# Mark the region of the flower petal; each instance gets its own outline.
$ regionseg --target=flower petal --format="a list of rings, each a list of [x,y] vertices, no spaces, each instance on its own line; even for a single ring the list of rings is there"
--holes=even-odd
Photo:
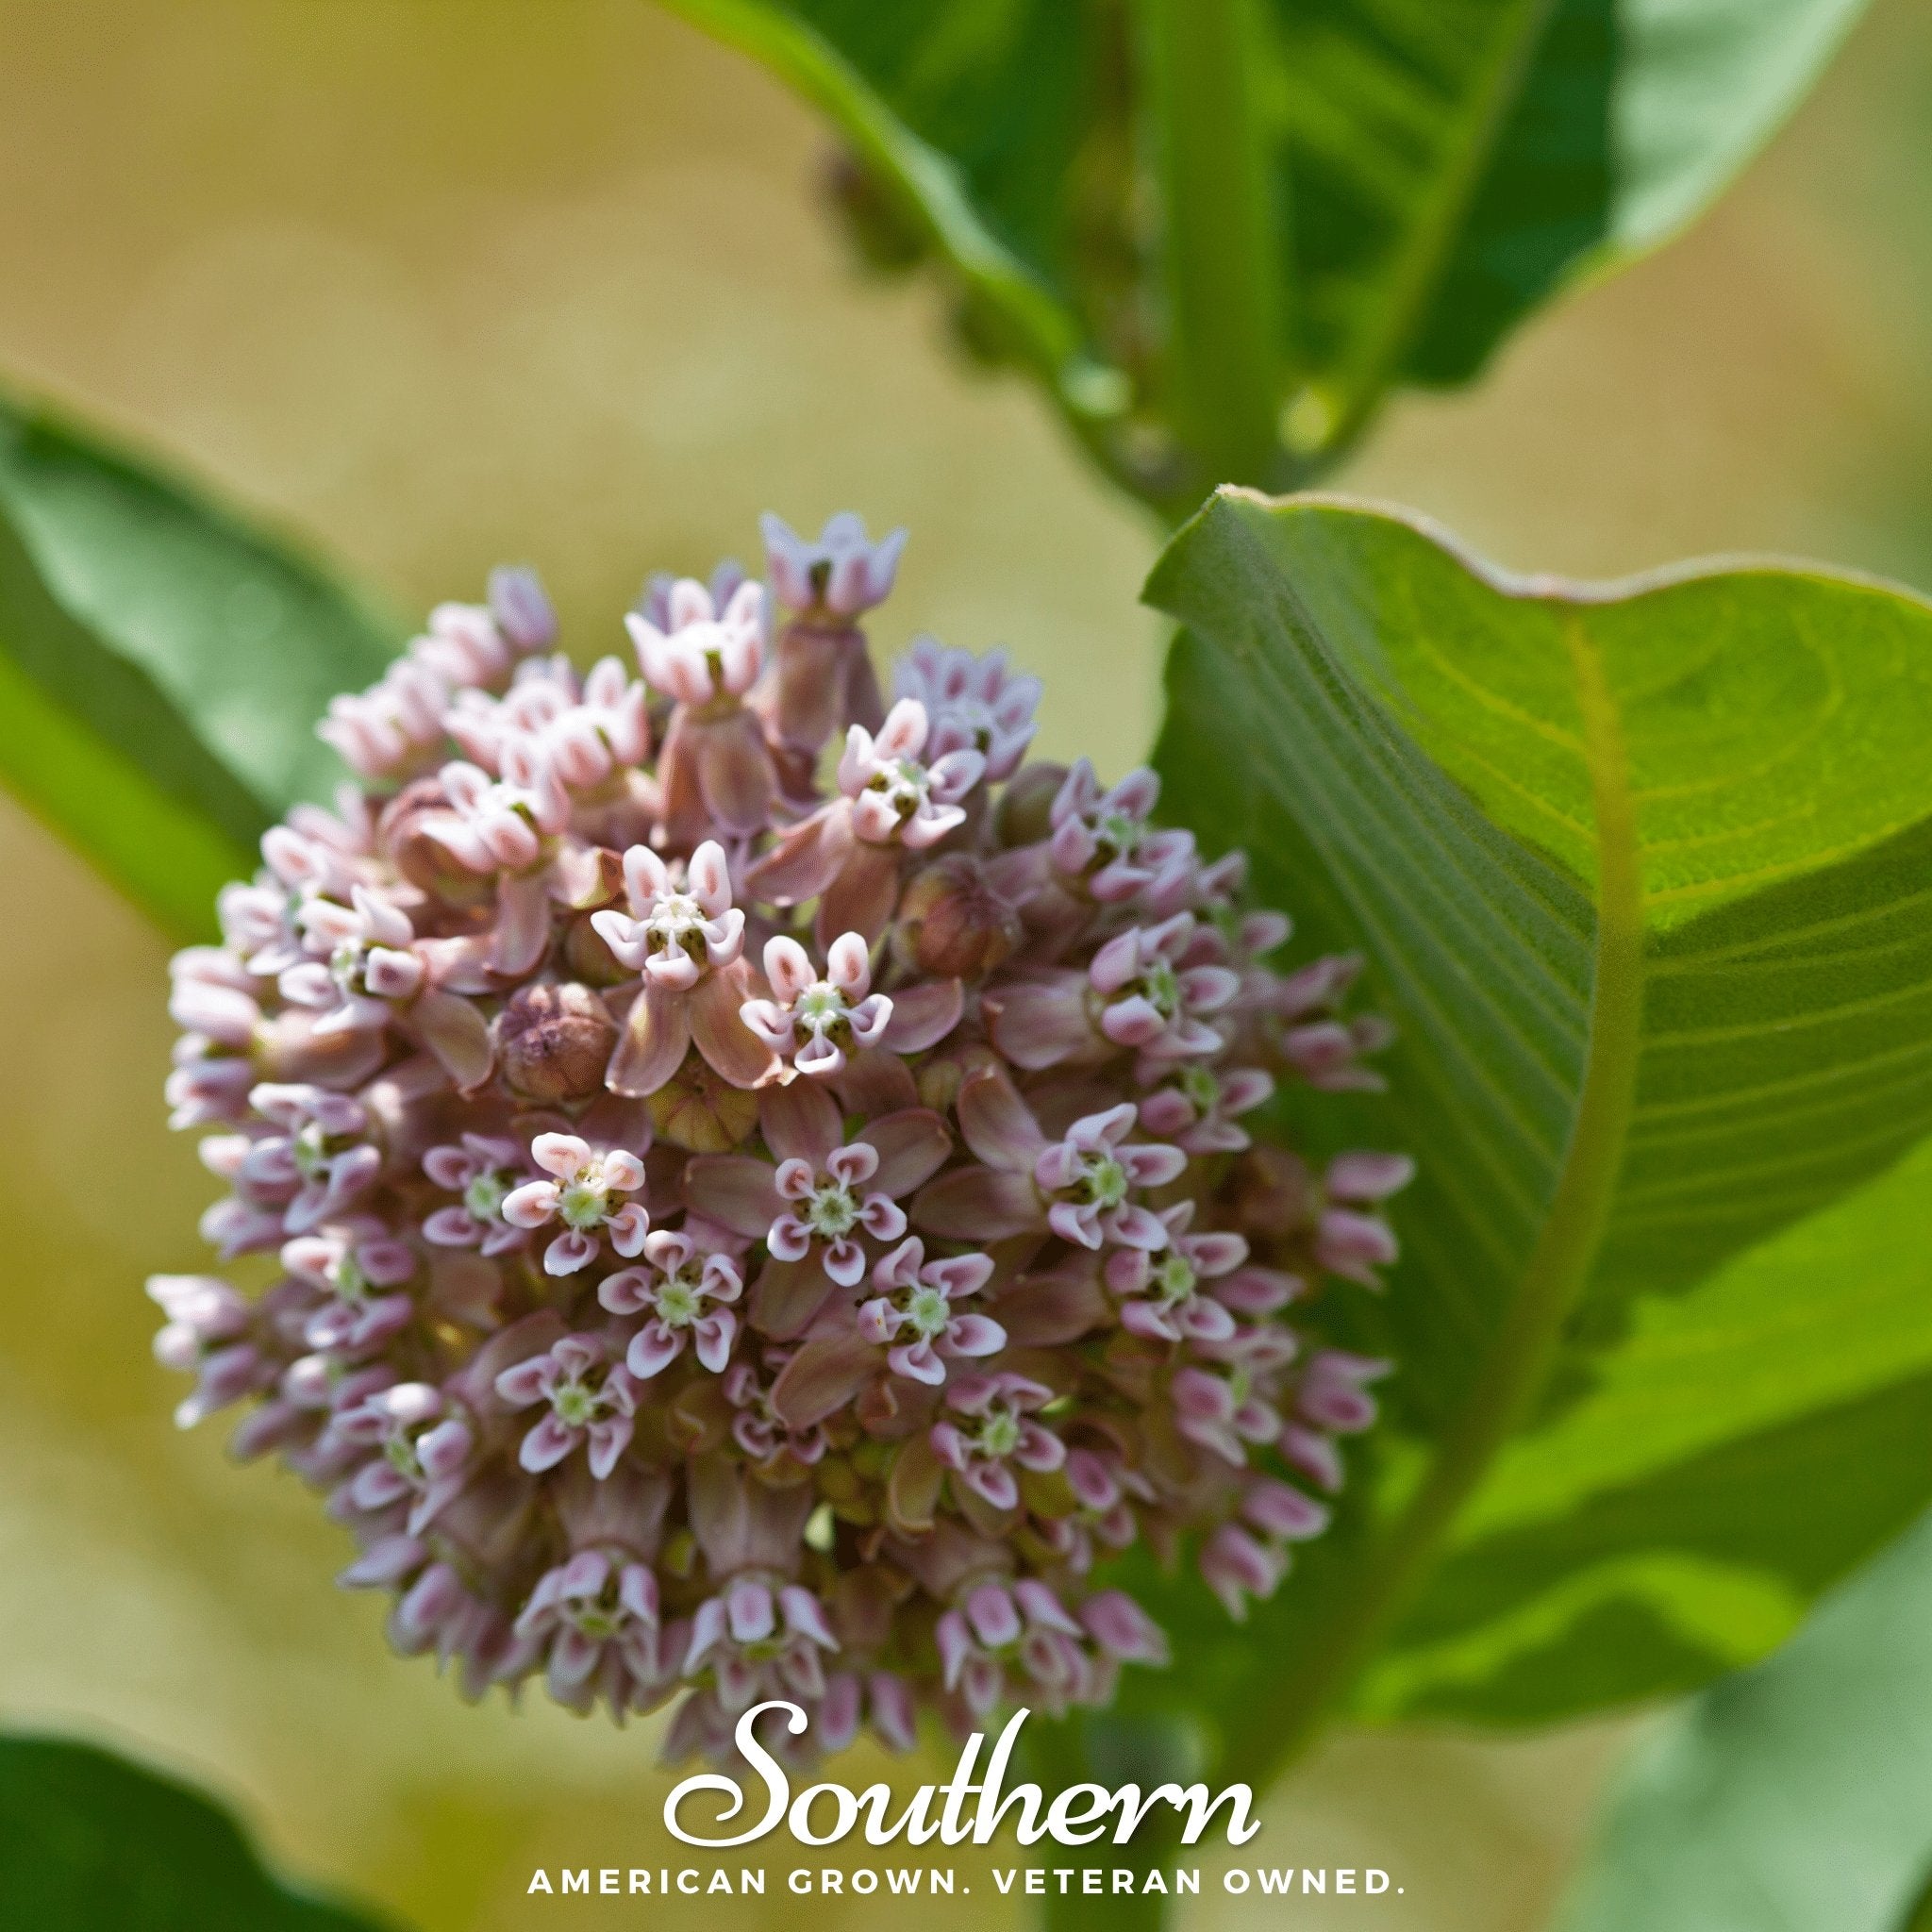
[[[744,1155],[695,1156],[685,1166],[683,1180],[686,1203],[702,1215],[748,1239],[762,1239],[782,1209],[774,1179],[774,1171],[769,1163]]]
[[[631,1003],[621,1039],[613,1054],[606,1076],[606,1085],[614,1092],[628,1097],[644,1097],[658,1091],[673,1077],[683,1061],[690,1040],[686,995],[664,988],[657,977],[646,974],[641,990]]]
[[[869,1183],[871,1189],[896,1201],[921,1186],[942,1165],[954,1143],[940,1115],[931,1109],[923,1108],[901,1110],[872,1122],[862,1129],[858,1140],[877,1151],[878,1164]]]
[[[947,1174],[926,1184],[912,1203],[911,1221],[924,1232],[944,1238],[984,1243],[1045,1227],[1045,1218],[1030,1174],[996,1172],[986,1167],[969,1167]]]

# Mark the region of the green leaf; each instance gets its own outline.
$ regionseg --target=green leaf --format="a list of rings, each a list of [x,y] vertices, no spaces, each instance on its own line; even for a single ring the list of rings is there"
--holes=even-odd
[[[1465,381],[1518,323],[1562,288],[1649,251],[1696,218],[1798,102],[1860,11],[1862,0],[1115,0],[1079,7],[1047,0],[667,0],[678,12],[763,62],[829,116],[862,170],[847,199],[893,260],[929,249],[959,288],[966,333],[978,347],[1027,366],[1114,478],[1169,513],[1191,506],[1220,480],[1277,487],[1314,475],[1346,451],[1394,385]]]
[[[0,781],[180,937],[205,933],[218,886],[254,870],[253,846],[262,829],[298,798],[325,795],[342,770],[312,730],[330,695],[374,681],[394,650],[394,636],[308,560],[200,500],[186,488],[37,411],[0,401]]]
[[[375,1921],[287,1889],[269,1874],[232,1820],[205,1796],[99,1748],[60,1739],[0,1737],[0,1924],[38,1932],[373,1932]]]
[[[1505,578],[1417,523],[1345,502],[1222,493],[1169,546],[1147,595],[1187,625],[1170,662],[1164,808],[1213,848],[1247,847],[1259,900],[1291,909],[1307,946],[1366,951],[1371,1002],[1397,1022],[1386,1098],[1309,1097],[1288,1124],[1318,1152],[1350,1142],[1407,1147],[1422,1167],[1396,1217],[1406,1254],[1382,1305],[1331,1298],[1342,1339],[1392,1355],[1392,1439],[1366,1452],[1344,1519],[1247,1631],[1232,1637],[1197,1587],[1169,1584],[1162,1605],[1191,1666],[1178,1693],[1143,1675],[1137,1709],[1205,1684],[1222,1758],[1259,1778],[1351,1688],[1360,1714],[1542,1719],[1695,1685],[1769,1651],[1819,1591],[1920,1511],[1932,1478],[1932,1264],[1923,1238],[1932,1125],[1932,774],[1919,748],[1932,724],[1932,605],[1885,586],[1776,565],[1697,569],[1617,588]]]
[[[1926,1519],[1824,1602],[1790,1644],[1757,1670],[1719,1686],[1670,1719],[1641,1751],[1611,1806],[1602,1835],[1557,1921],[1564,1932],[1907,1932],[1921,1924],[1926,1875],[1932,1869],[1932,1519]]]

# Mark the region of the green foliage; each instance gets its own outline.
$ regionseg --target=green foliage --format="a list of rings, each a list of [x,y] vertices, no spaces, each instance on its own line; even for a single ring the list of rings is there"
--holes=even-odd
[[[1756,1671],[1720,1685],[1667,1722],[1632,1765],[1593,1853],[1557,1922],[1561,1932],[1916,1932],[1928,1922],[1925,1878],[1932,1866],[1932,1814],[1924,1800],[1932,1780],[1932,1519],[1927,1519],[1827,1600],[1787,1649]]]
[[[375,1921],[289,1890],[271,1876],[232,1820],[205,1796],[93,1746],[54,1739],[0,1737],[0,1924],[25,1932],[374,1932]]]
[[[375,678],[395,648],[390,633],[311,564],[164,478],[41,413],[0,402],[0,781],[180,937],[205,932],[219,884],[252,871],[254,841],[296,798],[325,795],[341,768],[312,730],[330,695]]]
[[[1780,1641],[1815,1594],[1916,1515],[1932,1491],[1932,1260],[1923,1240],[1932,1121],[1932,771],[1918,749],[1932,720],[1932,607],[1899,591],[1793,568],[1707,569],[1608,590],[1501,578],[1402,518],[1319,498],[1277,504],[1227,491],[1174,541],[1147,593],[1186,625],[1170,664],[1164,807],[1215,849],[1247,846],[1260,900],[1295,910],[1306,944],[1367,951],[1370,1001],[1398,1023],[1387,1098],[1312,1109],[1300,1129],[1412,1150],[1422,1173],[1395,1217],[1407,1251],[1385,1301],[1366,1314],[1336,1297],[1345,1338],[1394,1357],[1392,1441],[1366,1452],[1342,1524],[1245,1631],[1231,1635],[1198,1586],[1164,1586],[1186,1681],[1139,1676],[1141,1707],[1201,1693],[1222,1761],[1261,1779],[1351,1687],[1357,1712],[1541,1720],[1700,1684]]]
[[[1511,329],[1559,289],[1654,248],[1707,206],[1802,95],[1861,8],[1857,0],[668,0],[679,12],[765,63],[828,115],[853,154],[844,197],[870,255],[885,263],[936,254],[957,286],[962,334],[980,353],[1029,366],[1092,454],[1121,484],[1174,516],[1223,480],[1280,489],[1318,475],[1349,448],[1394,385],[1466,381]]]

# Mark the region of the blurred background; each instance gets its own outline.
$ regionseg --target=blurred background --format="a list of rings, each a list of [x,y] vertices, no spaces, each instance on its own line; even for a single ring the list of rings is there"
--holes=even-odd
[[[843,506],[914,534],[878,643],[893,651],[920,627],[975,649],[1005,641],[1050,681],[1041,748],[1122,771],[1147,747],[1157,717],[1159,630],[1135,599],[1159,532],[1088,474],[1029,391],[957,363],[927,290],[866,282],[817,203],[821,133],[766,76],[637,0],[0,0],[0,375],[146,445],[315,541],[401,612],[475,593],[495,559],[538,564],[580,656],[607,650],[643,575],[754,550],[761,508],[810,526]],[[531,1867],[666,1859],[653,1723],[620,1733],[541,1704],[468,1710],[425,1664],[389,1656],[376,1603],[332,1588],[345,1546],[290,1477],[229,1463],[214,1430],[179,1438],[167,1422],[178,1388],[150,1361],[146,1272],[202,1264],[193,1224],[212,1184],[162,1124],[164,942],[46,834],[0,798],[0,1722],[101,1737],[192,1776],[235,1802],[278,1861],[434,1932],[491,1932],[540,1923]],[[1821,90],[1712,218],[1671,249],[1532,324],[1473,396],[1400,402],[1341,486],[1424,508],[1503,563],[1601,576],[1718,550],[1801,552],[1932,586],[1932,7],[1881,0]],[[1270,1802],[1265,1861],[1385,1867],[1400,1897],[1296,1902],[1293,1924],[1529,1932],[1546,1912],[1636,1717],[1523,1740],[1427,1733],[1338,1736]],[[886,1901],[790,1899],[704,1904],[707,1925],[882,1925]],[[936,1925],[1018,1922],[982,1868],[960,1861],[972,1895],[931,1910]],[[1214,1894],[1181,1913],[1189,1932],[1282,1918],[1280,1905]],[[636,1907],[573,1902],[573,1923],[635,1922]]]

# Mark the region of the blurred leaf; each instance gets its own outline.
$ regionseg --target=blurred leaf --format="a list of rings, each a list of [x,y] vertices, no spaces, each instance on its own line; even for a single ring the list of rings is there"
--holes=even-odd
[[[220,883],[252,872],[254,841],[297,797],[324,795],[341,769],[312,730],[329,696],[377,677],[395,647],[384,627],[295,551],[249,529],[176,484],[35,411],[0,402],[0,781],[180,937],[203,933]]]
[[[1925,1520],[1829,1598],[1786,1648],[1757,1670],[1722,1684],[1670,1719],[1639,1756],[1610,1807],[1603,1834],[1557,1921],[1564,1932],[1913,1932],[1932,1852],[1932,1519]]]
[[[372,1932],[375,1921],[286,1890],[270,1875],[230,1817],[199,1793],[91,1745],[52,1739],[0,1737],[0,1924],[25,1932]]]
[[[1861,9],[1862,0],[667,0],[678,12],[764,63],[829,116],[867,180],[844,175],[842,195],[874,258],[905,258],[915,236],[942,259],[961,292],[961,324],[973,343],[1028,366],[1115,480],[1173,514],[1224,479],[1276,487],[1315,475],[1345,451],[1395,384],[1466,381],[1516,324],[1569,282],[1623,264],[1682,228],[1716,196],[1802,96]]]
[[[1541,1719],[1701,1683],[1772,1648],[1818,1591],[1914,1516],[1932,1491],[1932,1258],[1924,1239],[1932,1105],[1932,770],[1916,748],[1932,721],[1932,607],[1902,591],[1798,568],[1709,568],[1609,590],[1501,577],[1415,524],[1357,505],[1224,492],[1173,541],[1147,593],[1188,626],[1170,661],[1165,808],[1213,849],[1247,847],[1259,900],[1294,910],[1307,944],[1367,951],[1372,1001],[1399,1025],[1386,1099],[1314,1096],[1291,1124],[1318,1151],[1350,1141],[1407,1147],[1422,1168],[1396,1218],[1406,1249],[1384,1305],[1340,1304],[1346,1340],[1393,1356],[1393,1442],[1355,1489],[1341,1523],[1247,1630],[1232,1636],[1198,1586],[1168,1585],[1162,1605],[1190,1669],[1174,1692],[1143,1675],[1135,1708],[1208,1685],[1223,1760],[1259,1779],[1353,1681],[1361,1711]]]

